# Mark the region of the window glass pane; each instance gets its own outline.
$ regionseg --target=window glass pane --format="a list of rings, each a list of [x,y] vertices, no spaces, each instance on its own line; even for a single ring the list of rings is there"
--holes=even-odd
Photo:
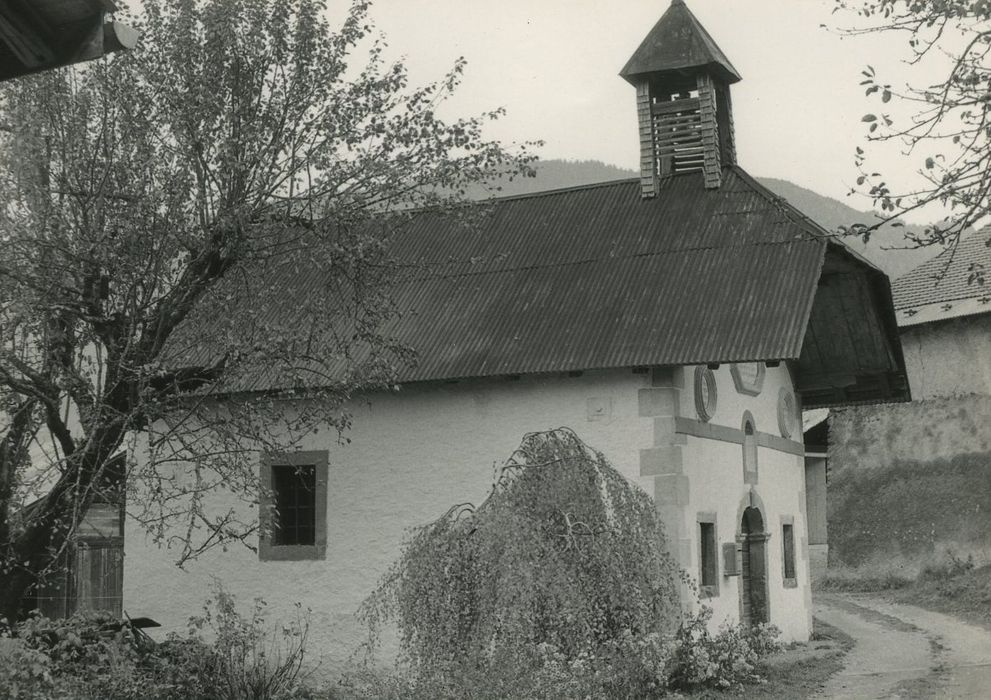
[[[744,472],[745,476],[748,474],[756,475],[758,471],[758,465],[757,438],[755,429],[752,423],[747,421],[744,427],[744,439],[743,452]]]
[[[790,523],[783,525],[784,568],[784,577],[788,579],[795,579],[795,574],[794,543],[793,527]]]
[[[701,586],[712,586],[716,585],[716,548],[715,527],[714,523],[708,523],[704,522],[700,524],[700,532]]]
[[[316,482],[315,466],[311,465],[301,466],[280,465],[272,467],[273,487],[277,512],[273,524],[275,545],[311,545],[315,543]]]

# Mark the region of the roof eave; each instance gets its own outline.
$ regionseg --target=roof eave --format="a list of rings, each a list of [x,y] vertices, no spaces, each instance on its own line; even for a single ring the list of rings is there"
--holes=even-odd
[[[116,10],[116,6],[107,0],[96,0],[88,6],[92,13],[65,17],[65,24],[57,23],[61,6],[55,3],[40,2],[26,6],[19,3],[5,4],[0,42],[3,57],[0,61],[0,80],[8,80],[104,57],[110,53],[135,48],[139,34],[130,26],[114,21],[105,21],[107,14]]]

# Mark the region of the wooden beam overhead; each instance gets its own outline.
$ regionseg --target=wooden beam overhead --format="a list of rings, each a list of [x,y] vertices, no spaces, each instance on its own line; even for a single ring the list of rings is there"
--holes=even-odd
[[[26,22],[24,17],[13,12],[9,4],[0,2],[0,39],[14,56],[19,61],[29,70],[35,70],[55,63],[57,58],[55,52],[43,38]]]
[[[92,0],[66,3],[62,0],[0,0],[0,81],[102,57],[110,52],[134,48],[139,37],[133,29],[118,22],[105,22],[107,13],[117,10],[110,0]]]

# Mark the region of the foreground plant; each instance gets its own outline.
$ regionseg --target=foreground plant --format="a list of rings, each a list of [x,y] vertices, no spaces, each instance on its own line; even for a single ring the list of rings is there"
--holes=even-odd
[[[33,615],[13,628],[0,669],[0,697],[23,700],[296,700],[313,696],[305,684],[311,670],[304,667],[309,617],[298,608],[296,617],[273,627],[265,613],[265,602],[256,599],[249,615],[239,612],[235,598],[218,585],[202,616],[191,617],[187,636],[174,635],[157,644],[106,612],[80,612],[67,619],[50,619]]]
[[[568,429],[529,434],[499,472],[490,496],[476,508],[466,503],[455,507],[434,523],[415,531],[389,575],[362,607],[361,615],[376,635],[388,621],[398,623],[403,652],[417,686],[447,697],[482,679],[492,693],[525,691],[536,698],[540,687],[553,688],[556,669],[602,691],[635,678],[641,692],[657,690],[664,684],[664,631],[673,632],[681,615],[676,588],[677,570],[669,556],[653,500],[624,477]],[[612,664],[638,665],[636,672],[617,674]]]

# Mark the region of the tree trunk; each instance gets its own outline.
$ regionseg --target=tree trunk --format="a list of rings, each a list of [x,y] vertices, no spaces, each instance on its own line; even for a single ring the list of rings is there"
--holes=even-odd
[[[33,606],[33,602],[28,595],[32,586],[38,582],[38,574],[51,566],[54,560],[53,552],[57,552],[59,548],[64,542],[64,537],[59,538],[54,528],[49,528],[36,521],[30,525],[20,536],[8,544],[4,562],[0,571],[0,616],[12,623],[22,619]]]
[[[106,466],[122,444],[125,427],[117,421],[94,429],[84,449],[69,458],[66,467],[59,480],[47,495],[21,513],[26,518],[25,529],[6,545],[0,565],[0,615],[11,622],[22,619],[33,606],[33,601],[28,596],[31,587],[39,581],[39,575],[57,568],[60,555],[92,501],[94,494],[93,487],[97,479],[123,478],[123,474],[106,475]],[[7,511],[4,515],[9,520],[11,514]]]

